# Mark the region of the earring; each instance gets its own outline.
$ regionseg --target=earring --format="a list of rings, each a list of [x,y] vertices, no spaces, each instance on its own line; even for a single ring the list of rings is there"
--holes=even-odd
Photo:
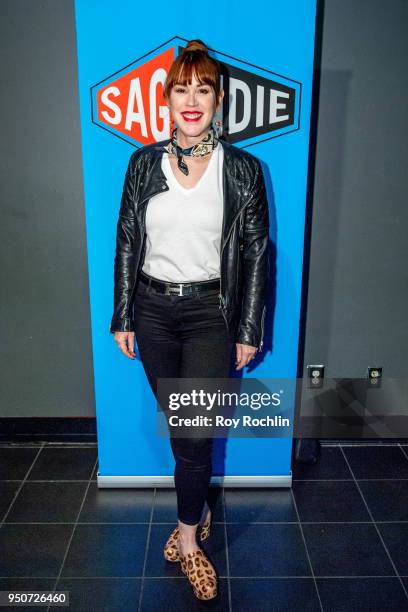
[[[221,135],[222,137],[223,129],[222,120],[220,119],[218,119],[213,121],[213,127],[217,137],[218,139]]]

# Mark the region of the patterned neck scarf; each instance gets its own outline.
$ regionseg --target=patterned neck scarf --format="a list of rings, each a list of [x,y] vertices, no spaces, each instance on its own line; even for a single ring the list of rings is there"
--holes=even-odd
[[[183,160],[183,156],[201,156],[209,154],[215,149],[218,144],[218,137],[213,125],[211,125],[207,134],[199,143],[187,148],[180,147],[177,143],[177,127],[173,129],[170,142],[164,148],[168,153],[177,154],[177,159],[178,167],[185,175],[189,175],[188,167]]]

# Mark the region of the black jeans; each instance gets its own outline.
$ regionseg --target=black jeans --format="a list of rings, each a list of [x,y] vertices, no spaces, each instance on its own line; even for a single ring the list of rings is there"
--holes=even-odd
[[[138,280],[134,305],[135,337],[144,369],[148,380],[154,394],[157,400],[157,379],[162,377],[175,378],[205,378],[228,377],[231,365],[232,349],[234,344],[219,306],[219,289],[209,290],[194,296],[163,295]],[[207,497],[212,471],[212,438],[169,438],[175,461],[174,479],[177,496],[178,519],[186,524],[193,525],[199,522],[204,504]]]

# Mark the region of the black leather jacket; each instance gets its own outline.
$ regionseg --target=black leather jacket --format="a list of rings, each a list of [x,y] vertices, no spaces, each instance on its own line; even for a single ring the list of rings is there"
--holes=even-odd
[[[263,173],[259,160],[247,151],[221,140],[224,151],[223,180],[224,210],[220,252],[220,307],[226,323],[236,342],[257,347],[260,352],[263,345],[266,294],[269,275],[268,243],[269,235],[269,212]],[[138,275],[144,261],[146,232],[145,227],[146,208],[149,198],[169,188],[161,166],[162,147],[168,143],[168,139],[139,148],[131,155],[125,177],[117,226],[116,251],[114,266],[114,311],[109,329],[111,333],[118,331],[134,331],[133,297]]]

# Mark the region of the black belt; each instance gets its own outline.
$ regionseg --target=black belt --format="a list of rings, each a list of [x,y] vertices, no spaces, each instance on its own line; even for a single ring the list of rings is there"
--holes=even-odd
[[[207,281],[201,281],[186,283],[174,283],[156,279],[147,275],[141,271],[140,274],[140,281],[145,284],[154,288],[158,292],[167,295],[179,295],[179,296],[191,294],[208,290],[220,289],[220,278]]]

